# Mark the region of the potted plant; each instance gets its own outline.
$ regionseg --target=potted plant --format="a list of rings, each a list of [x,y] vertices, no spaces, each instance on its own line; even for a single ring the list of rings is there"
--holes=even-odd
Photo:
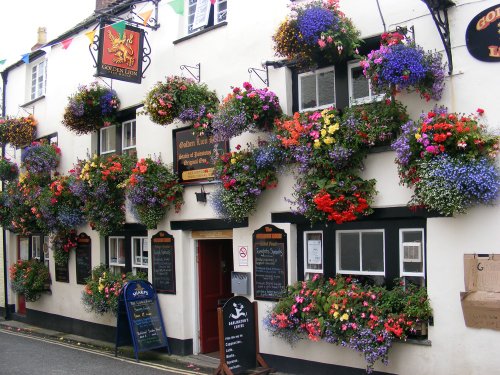
[[[171,169],[162,164],[161,160],[155,160],[149,158],[139,160],[133,169],[130,177],[127,181],[127,195],[132,207],[132,211],[139,221],[149,229],[154,229],[163,218],[170,207],[173,205],[177,213],[183,203],[183,186],[179,184],[178,179]]]
[[[2,144],[3,143],[9,143],[17,148],[21,148],[26,146],[30,144],[35,137],[36,131],[37,122],[33,115],[23,117],[15,118],[6,118],[2,126],[3,130],[1,131],[3,140]]]
[[[144,114],[148,114],[152,122],[162,125],[169,125],[176,119],[186,122],[190,122],[195,133],[201,136],[209,134],[211,120],[217,108],[219,101],[214,91],[210,91],[206,84],[200,84],[191,79],[177,76],[168,76],[165,82],[157,82],[148,93],[144,101]]]
[[[291,13],[281,24],[273,36],[274,48],[277,55],[293,61],[304,67],[312,66],[324,63],[334,63],[357,53],[357,48],[361,42],[359,38],[360,34],[351,21],[339,9],[338,0],[331,0],[327,1],[309,1],[304,3],[291,5]]]
[[[55,144],[50,144],[46,141],[35,141],[25,149],[21,159],[22,161],[22,166],[29,172],[33,174],[50,174],[50,172],[54,171],[58,165],[61,152],[60,148]]]
[[[62,123],[71,131],[79,135],[87,134],[98,130],[103,127],[112,123],[119,108],[120,102],[116,93],[113,89],[108,88],[101,85],[96,82],[94,82],[89,85],[83,85],[79,86],[77,91],[68,98],[68,103],[64,111]]]
[[[50,276],[48,268],[45,264],[35,259],[30,260],[19,260],[9,268],[11,285],[14,292],[25,296],[27,301],[33,302],[39,299],[42,292],[46,291],[50,282]]]

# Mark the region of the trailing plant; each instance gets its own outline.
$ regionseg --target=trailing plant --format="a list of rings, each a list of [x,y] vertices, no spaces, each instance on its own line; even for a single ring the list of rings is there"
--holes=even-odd
[[[432,99],[437,100],[441,98],[444,87],[444,80],[445,74],[441,54],[437,53],[426,52],[412,40],[399,33],[383,33],[381,39],[381,47],[377,50],[371,51],[365,59],[360,62],[364,74],[370,81],[373,88],[376,92],[392,95],[399,91],[405,90],[409,92],[415,91],[428,101]]]
[[[320,63],[334,63],[357,53],[357,48],[360,44],[360,33],[349,19],[339,10],[339,0],[316,1],[305,1],[298,4],[292,4],[290,14],[281,24],[273,37],[275,54],[296,62],[302,66],[314,66]]]
[[[66,229],[58,232],[52,237],[52,241],[53,257],[55,264],[62,266],[67,264],[69,260],[70,252],[72,249],[76,249],[77,245],[77,234],[76,230],[72,229]]]
[[[267,88],[261,89],[254,88],[250,83],[245,82],[242,89],[238,87],[234,87],[231,93],[225,97],[220,107],[213,120],[212,127],[213,136],[216,141],[224,141],[241,134],[245,131],[268,131],[272,130],[273,123],[282,113],[278,98],[275,93],[271,91]]]
[[[35,141],[29,146],[25,148],[21,158],[23,164],[22,165],[27,171],[33,174],[49,174],[57,168],[59,162],[61,151],[59,147],[55,144],[50,144],[46,141]]]
[[[64,111],[62,123],[71,131],[79,135],[87,134],[98,130],[103,127],[111,124],[115,121],[115,117],[120,105],[120,101],[114,90],[103,86],[95,82],[88,85],[83,85],[79,86],[77,91],[68,98],[68,103]]]
[[[0,131],[2,139],[3,144],[9,143],[13,146],[17,148],[21,148],[26,146],[30,144],[35,137],[36,133],[36,127],[38,123],[32,114],[24,117],[12,118],[7,117],[3,122],[1,126],[2,130]]]
[[[19,260],[9,268],[11,285],[14,292],[21,295],[24,295],[27,301],[33,302],[39,299],[42,292],[46,290],[48,285],[50,282],[50,276],[48,267],[43,263],[33,259],[31,260]]]
[[[139,160],[133,169],[130,177],[127,182],[127,196],[132,206],[132,211],[142,224],[143,224],[149,229],[154,229],[163,218],[167,212],[169,208],[173,205],[176,211],[179,211],[183,202],[183,186],[179,184],[177,176],[170,168],[162,164],[161,160],[155,160],[148,158]]]
[[[111,312],[116,316],[118,311],[118,299],[121,291],[128,281],[135,280],[147,280],[147,276],[139,271],[136,276],[131,273],[117,275],[113,273],[102,264],[93,268],[91,276],[87,279],[81,298],[82,303],[86,311],[101,315]]]
[[[0,159],[0,180],[6,181],[10,181],[14,180],[18,177],[19,171],[19,169],[16,163],[11,161],[8,158],[2,157]]]
[[[382,287],[372,287],[360,284],[352,277],[339,276],[326,280],[316,275],[312,280],[299,282],[288,287],[288,293],[272,309],[264,320],[264,325],[273,335],[286,340],[292,345],[300,339],[306,337],[312,341],[324,340],[329,343],[343,346],[361,353],[366,361],[368,374],[372,372],[374,364],[379,360],[387,365],[389,352],[393,341],[404,339],[415,331],[416,318],[425,319],[432,312],[426,290],[411,286],[404,289],[398,287],[393,290],[388,290]]]
[[[215,92],[208,89],[207,85],[198,83],[191,79],[177,76],[168,76],[165,82],[157,82],[148,93],[144,102],[144,113],[148,115],[153,122],[162,125],[166,125],[170,124],[177,118],[182,121],[192,123],[192,127],[195,133],[201,136],[209,133],[211,120],[217,109],[219,101]]]

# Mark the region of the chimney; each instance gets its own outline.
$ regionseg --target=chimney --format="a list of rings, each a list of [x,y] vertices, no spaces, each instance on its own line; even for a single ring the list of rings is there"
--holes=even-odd
[[[38,30],[37,42],[31,49],[31,51],[34,51],[38,49],[47,43],[47,34],[46,27],[39,27]]]

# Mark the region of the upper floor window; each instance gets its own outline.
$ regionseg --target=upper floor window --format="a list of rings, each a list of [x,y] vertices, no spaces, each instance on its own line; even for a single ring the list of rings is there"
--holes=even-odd
[[[47,60],[43,60],[36,64],[31,66],[31,89],[30,100],[33,100],[45,95],[46,86],[47,66]]]
[[[375,229],[371,230],[348,230],[336,231],[337,255],[337,273],[379,276],[385,276],[385,233],[383,229]]]
[[[212,26],[225,21],[227,14],[227,0],[216,0],[213,5],[211,0],[188,0],[188,34],[194,33],[203,29],[206,27]]]
[[[328,67],[330,68],[319,69],[315,71],[304,73],[298,75],[299,111],[313,110],[335,106],[336,102],[335,81],[335,71],[334,67]]]
[[[373,93],[370,81],[364,76],[363,72],[363,68],[360,66],[358,61],[348,62],[348,71],[349,93],[349,104],[352,105],[362,104],[379,100],[384,96],[382,95]]]
[[[135,149],[136,145],[136,120],[131,120],[122,123],[122,149],[123,151]]]
[[[105,127],[100,129],[100,155],[116,152],[116,125]]]

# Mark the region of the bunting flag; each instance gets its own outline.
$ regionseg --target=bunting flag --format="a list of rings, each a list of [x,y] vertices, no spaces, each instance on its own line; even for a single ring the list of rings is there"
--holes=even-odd
[[[92,44],[94,41],[94,39],[96,32],[95,30],[91,31],[90,31],[86,33],[85,34],[85,35],[88,39],[89,40],[89,44]]]
[[[30,53],[26,53],[22,55],[21,60],[26,64],[30,63],[29,62],[29,57]]]
[[[5,64],[6,60],[7,59],[2,59],[4,60],[0,60],[0,65],[1,65]]]
[[[184,0],[173,0],[168,3],[168,4],[172,6],[172,7],[176,14],[183,15],[184,13]]]
[[[210,0],[210,1],[213,6],[216,2],[216,0]]]
[[[63,50],[64,49],[68,49],[68,48],[72,42],[73,40],[73,38],[69,38],[65,40],[64,40],[61,42]]]
[[[139,15],[143,20],[143,25],[146,26],[152,14],[152,10],[153,12],[152,8],[151,10],[141,13]]]
[[[126,22],[124,21],[119,21],[119,22],[112,24],[111,27],[118,33],[120,38],[123,38],[123,34],[126,26]]]

